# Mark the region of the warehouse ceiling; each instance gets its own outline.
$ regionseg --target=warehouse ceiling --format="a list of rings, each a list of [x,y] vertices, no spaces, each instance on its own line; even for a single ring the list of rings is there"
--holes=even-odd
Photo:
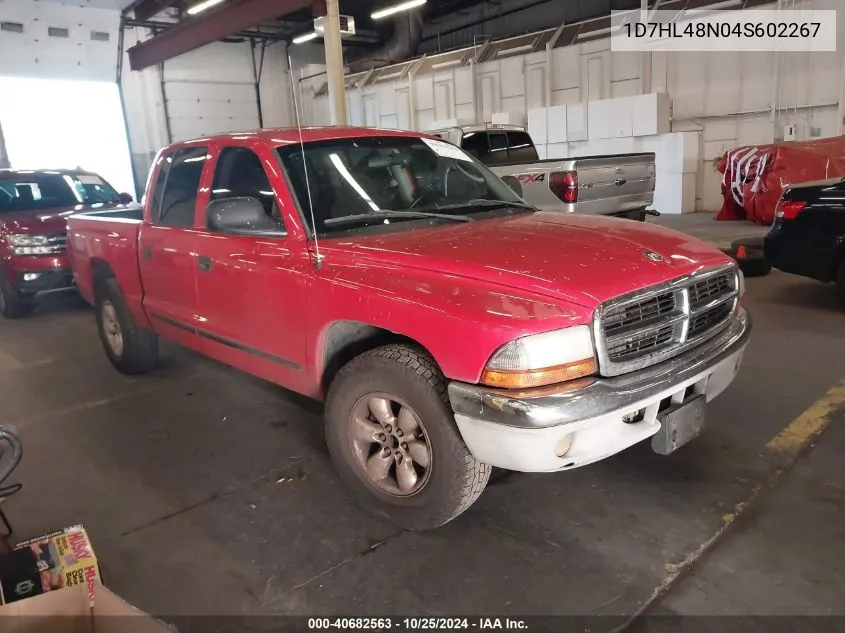
[[[40,0],[43,1],[76,6],[98,8],[104,9],[121,10],[132,4],[132,0]]]
[[[347,58],[362,64],[369,59],[378,65],[400,61],[422,52],[438,52],[467,46],[492,39],[512,36],[605,16],[614,10],[636,9],[641,6],[641,0],[428,0],[422,7],[400,13],[389,19],[374,21],[371,17],[372,11],[397,4],[401,0],[339,0],[340,13],[355,18],[356,35],[344,39]],[[125,12],[126,26],[147,26],[152,37],[129,50],[130,67],[134,70],[145,68],[209,43],[232,37],[252,36],[267,40],[286,41],[312,31],[314,18],[325,14],[325,0],[134,0]],[[662,0],[661,8],[676,4],[678,9],[705,6],[717,0]],[[754,3],[758,0],[737,0],[737,3]],[[370,57],[359,49],[374,51]],[[652,6],[661,0],[648,0]]]

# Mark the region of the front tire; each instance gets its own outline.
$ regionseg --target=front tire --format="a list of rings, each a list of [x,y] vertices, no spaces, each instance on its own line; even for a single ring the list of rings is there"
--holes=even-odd
[[[0,274],[0,315],[5,318],[12,319],[18,319],[26,317],[32,313],[33,307],[32,301],[24,299],[14,290],[2,274]]]
[[[839,295],[844,307],[845,305],[845,259],[840,263],[836,279],[836,284]]]
[[[456,426],[448,399],[445,379],[433,359],[421,351],[408,346],[394,344],[373,349],[355,358],[340,370],[330,387],[326,403],[326,438],[331,458],[340,477],[358,503],[377,516],[404,528],[415,530],[434,529],[447,523],[469,508],[482,493],[490,476],[491,467],[475,460],[464,443]]]
[[[98,330],[104,351],[115,368],[122,373],[133,375],[148,372],[154,368],[158,360],[158,337],[153,331],[143,328],[136,323],[121,292],[117,282],[113,277],[98,282],[95,305]]]

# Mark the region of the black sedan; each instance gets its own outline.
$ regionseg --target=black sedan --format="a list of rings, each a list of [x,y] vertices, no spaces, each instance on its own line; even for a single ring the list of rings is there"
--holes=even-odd
[[[845,178],[794,185],[786,189],[777,207],[775,220],[764,242],[765,256],[774,267],[785,272],[812,278],[824,282],[836,282],[840,292],[845,300]]]

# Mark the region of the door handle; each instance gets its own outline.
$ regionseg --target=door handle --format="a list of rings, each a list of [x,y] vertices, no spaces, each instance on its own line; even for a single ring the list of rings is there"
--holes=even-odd
[[[210,272],[212,268],[212,259],[208,257],[204,256],[199,256],[197,262],[198,269],[202,272]]]
[[[146,246],[142,248],[142,254],[145,259],[151,259],[153,254],[153,250],[150,246]]]

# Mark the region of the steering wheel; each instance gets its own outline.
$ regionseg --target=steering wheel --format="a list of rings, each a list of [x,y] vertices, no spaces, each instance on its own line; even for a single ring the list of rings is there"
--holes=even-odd
[[[485,183],[483,176],[476,174],[474,174],[465,169],[460,163],[464,162],[456,159],[454,161],[454,166],[466,177],[470,180],[476,183]]]
[[[410,204],[409,208],[413,209],[425,202],[433,203],[433,199],[432,196],[426,193],[423,193],[415,198]]]

